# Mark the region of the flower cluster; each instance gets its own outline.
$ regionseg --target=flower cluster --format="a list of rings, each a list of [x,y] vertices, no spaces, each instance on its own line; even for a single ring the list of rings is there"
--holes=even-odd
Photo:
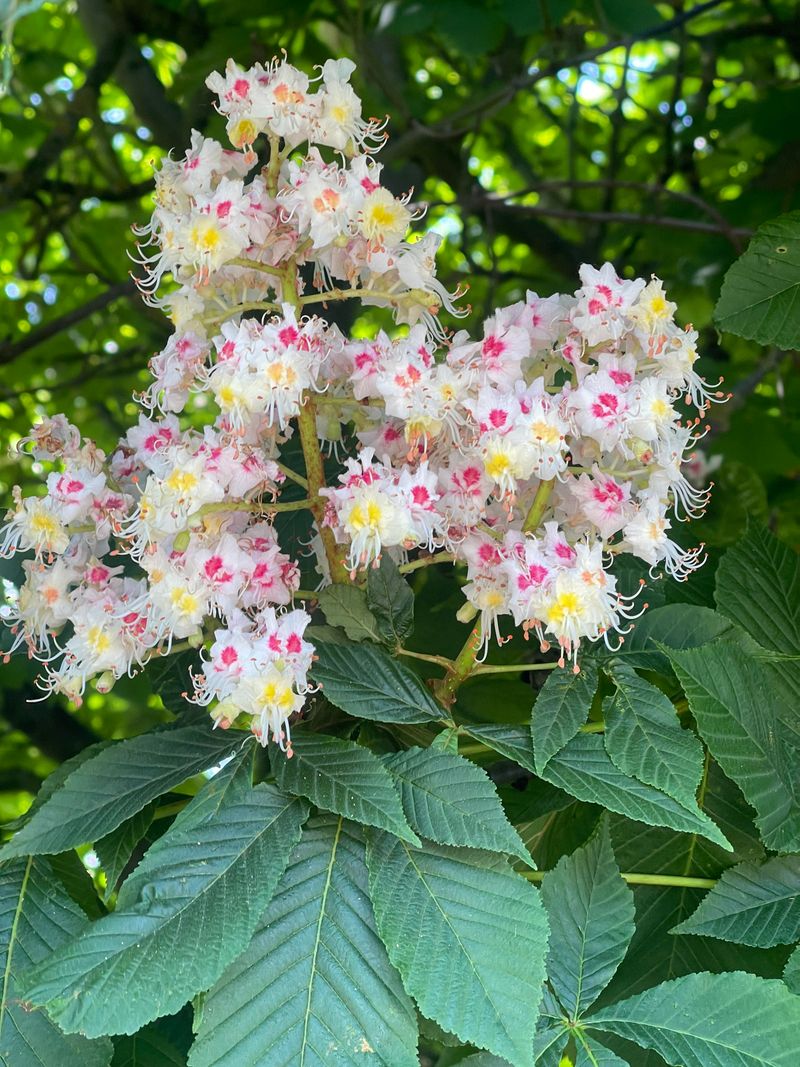
[[[679,327],[660,281],[622,278],[610,264],[582,267],[574,294],[527,297],[493,313],[477,337],[445,332],[438,313],[456,308],[435,274],[436,234],[408,239],[414,210],[380,184],[381,124],[363,119],[348,60],[326,63],[316,83],[283,60],[244,71],[233,64],[209,78],[232,148],[196,134],[183,160],[166,159],[156,177],[156,206],[147,232],[145,298],[167,309],[176,332],[151,362],[152,384],[139,398],[145,410],[108,457],[60,415],[39,424],[21,446],[52,465],[44,496],[14,498],[0,550],[30,553],[17,602],[6,612],[14,644],[45,663],[41,686],[78,700],[92,677],[100,689],[183,643],[202,650],[194,696],[224,728],[243,715],[259,738],[289,748],[289,720],[305,703],[314,648],[303,636],[311,615],[294,603],[315,597],[299,589],[299,566],[280,545],[273,518],[281,511],[308,508],[315,523],[311,542],[321,583],[360,580],[386,551],[401,565],[454,560],[466,567],[464,618],[477,616],[484,652],[514,625],[576,665],[580,644],[624,632],[636,605],[618,591],[612,564],[624,552],[683,581],[702,561],[702,546],[686,550],[670,537],[673,521],[699,517],[709,496],[684,476],[707,404],[722,397],[696,374],[696,331]],[[403,330],[366,340],[348,338],[309,309],[351,296],[392,310]],[[327,449],[342,460],[337,484],[326,485],[322,455]],[[206,420],[202,430],[182,424],[179,415],[188,408]],[[283,498],[287,477],[307,494],[303,500]],[[261,134],[269,147],[262,161],[253,147]],[[175,283],[165,296],[157,293],[166,272]],[[296,464],[298,438],[306,471]]]

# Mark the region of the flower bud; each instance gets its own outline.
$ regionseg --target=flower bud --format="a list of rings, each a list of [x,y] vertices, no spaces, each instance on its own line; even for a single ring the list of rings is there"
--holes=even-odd
[[[109,692],[113,687],[116,681],[115,675],[110,671],[105,671],[97,677],[95,681],[95,687],[98,693],[105,694]]]
[[[189,530],[186,529],[181,531],[175,536],[173,544],[173,550],[176,552],[183,553],[189,547],[191,534]]]
[[[456,617],[459,622],[468,623],[472,621],[478,614],[478,609],[471,602],[467,601],[459,609],[456,614]]]

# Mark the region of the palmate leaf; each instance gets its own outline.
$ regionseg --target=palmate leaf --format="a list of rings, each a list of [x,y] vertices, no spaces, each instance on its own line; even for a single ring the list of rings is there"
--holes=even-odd
[[[599,734],[579,734],[559,753],[551,759],[542,775],[546,780],[583,801],[598,804],[609,810],[650,825],[663,826],[689,833],[699,833],[723,847],[730,847],[724,836],[710,818],[702,811],[692,812],[665,794],[623,773],[610,759]]]
[[[800,784],[793,770],[791,750],[787,751],[778,705],[780,697],[769,685],[758,661],[745,655],[739,642],[723,640],[694,650],[671,651],[670,655],[704,741],[725,772],[738,784],[757,813],[757,823],[766,846],[779,851],[800,850]]]
[[[511,760],[532,773],[536,773],[533,748],[530,729],[526,726],[516,726],[497,724],[478,724],[464,723],[460,728],[465,733],[496,751],[500,755]]]
[[[668,657],[658,646],[663,645],[676,649],[696,647],[716,639],[731,631],[733,627],[729,619],[707,607],[687,604],[667,604],[647,611],[626,639],[624,646],[610,655],[611,662],[623,664],[628,667],[652,670],[669,675],[672,668]]]
[[[412,724],[440,720],[445,717],[444,711],[417,676],[378,647],[365,643],[358,645],[338,645],[318,643],[316,649],[318,659],[311,671],[312,678],[322,685],[324,697],[352,716],[383,722]]]
[[[142,839],[150,826],[156,809],[156,803],[152,802],[133,815],[109,834],[94,843],[94,850],[98,857],[106,875],[106,886],[103,899],[108,902],[130,860],[134,849]]]
[[[780,976],[786,957],[785,949],[753,950],[731,943],[700,936],[685,937],[672,933],[673,928],[692,914],[708,891],[698,888],[642,885],[633,887],[636,909],[636,930],[626,957],[599,1001],[604,1006],[647,989],[655,985],[697,971],[725,972],[746,969],[769,979]],[[676,834],[664,828],[651,827],[616,816],[609,818],[616,860],[622,870],[717,879],[727,868],[747,860],[760,863],[766,855],[752,820],[754,815],[736,786],[710,758],[699,795],[701,807],[713,817],[735,848],[731,853],[695,834]],[[642,1067],[663,1066],[655,1052],[642,1052]]]
[[[586,722],[598,684],[598,669],[591,660],[587,660],[577,675],[567,670],[554,670],[537,696],[533,709],[531,723],[536,771],[541,774],[551,757],[558,753],[577,733],[581,725]]]
[[[353,585],[334,584],[321,591],[319,595],[320,606],[329,625],[341,628],[352,641],[359,642],[370,640],[379,641],[380,637],[378,624],[368,605],[365,591]]]
[[[63,1034],[44,1012],[30,1010],[21,1000],[20,976],[87,927],[86,917],[55,878],[47,861],[36,858],[15,860],[0,867],[0,971],[2,975],[2,1000],[0,1004],[0,1066],[5,1067],[33,1067],[38,1064],[56,1067],[108,1067],[113,1051],[110,1041],[103,1039],[92,1041],[83,1036]]]
[[[368,894],[363,837],[358,827],[339,818],[324,816],[311,820],[292,856],[284,876],[248,947],[222,976],[206,997],[196,1043],[189,1056],[190,1067],[381,1067],[417,1067],[417,1024],[414,1010],[378,936]]]
[[[532,1062],[534,1029],[541,992],[547,943],[547,922],[538,891],[508,867],[507,861],[492,854],[426,843],[416,850],[388,834],[370,831],[367,856],[371,894],[377,925],[392,962],[401,974],[405,988],[414,997],[423,1013],[460,1038],[506,1058],[515,1067],[528,1067]]]
[[[667,1063],[676,1067],[795,1067],[797,1060],[797,1036],[800,1031],[800,999],[791,994],[781,981],[763,979],[740,971],[724,974],[697,973],[664,983],[627,1000],[610,1006],[584,1020],[585,1027],[611,1033],[657,1052]]]
[[[146,734],[111,746],[76,768],[0,853],[2,859],[31,854],[54,854],[102,838],[167,790],[218,763],[249,742],[248,736],[236,731],[214,731],[206,723]]]
[[[560,1021],[554,1024],[547,1021],[543,1026],[544,1014],[541,1013],[538,1027],[534,1041],[534,1062],[537,1067],[559,1067],[562,1054],[566,1047],[569,1036]]]
[[[720,329],[766,345],[774,344],[780,348],[800,349],[800,316],[796,313],[800,303],[800,212],[794,211],[766,222],[758,229],[744,253],[730,268],[725,276],[718,302],[714,310],[714,321]]]
[[[741,627],[761,646],[768,650],[795,656],[800,654],[800,557],[764,528],[751,523],[745,537],[725,553],[717,569],[715,595],[719,611]],[[800,701],[800,662],[777,660],[767,665],[774,679],[776,674],[788,689],[793,710]]]
[[[414,620],[414,595],[409,585],[400,573],[395,563],[387,553],[383,553],[378,567],[368,567],[366,589],[367,603],[376,620],[381,640],[389,646],[394,647],[400,646],[413,630]]]
[[[673,705],[662,692],[627,667],[616,665],[610,671],[617,688],[613,697],[604,703],[605,732],[604,737],[605,747],[612,761],[621,771],[667,794],[692,813],[702,817],[697,805],[696,796],[703,772],[703,745],[691,731],[682,728]]]
[[[368,749],[352,742],[321,734],[310,733],[297,729],[293,733],[293,757],[289,760],[274,745],[269,756],[278,786],[284,791],[306,797],[318,807],[360,823],[385,829],[413,843],[420,841],[407,822],[394,781],[378,757]]]
[[[582,1034],[576,1048],[575,1067],[630,1067],[627,1063],[609,1049],[586,1034]]]
[[[767,530],[752,524],[743,539],[724,554],[717,569],[715,597],[720,612],[747,631],[762,647],[784,653],[800,653],[800,557]]]
[[[95,923],[45,961],[30,976],[26,995],[36,1004],[46,1005],[50,1015],[68,1032],[130,1034],[157,1017],[177,1011],[192,996],[210,986],[247,943],[282,874],[308,811],[304,801],[284,796],[270,785],[251,786],[249,760],[225,769],[202,790],[180,814],[169,831],[154,844],[120,891],[116,911]]]
[[[673,933],[705,935],[754,947],[767,948],[780,944],[793,944],[800,939],[800,855],[772,858],[762,865],[743,863],[726,871],[690,917],[674,928]]]
[[[550,984],[571,1020],[581,1016],[608,984],[625,955],[635,928],[633,894],[621,877],[612,849],[607,818],[603,818],[598,831],[588,844],[562,860],[542,881],[542,898],[548,914],[551,933],[547,969]]]
[[[441,844],[470,847],[508,853],[532,867],[532,860],[518,834],[507,820],[493,783],[482,769],[462,757],[433,749],[411,748],[383,759],[399,789],[404,811],[410,824],[420,836]]]

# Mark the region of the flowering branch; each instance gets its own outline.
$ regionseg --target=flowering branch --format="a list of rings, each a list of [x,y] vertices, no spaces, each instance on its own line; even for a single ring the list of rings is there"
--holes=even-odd
[[[16,496],[0,541],[0,554],[31,552],[17,606],[7,613],[14,644],[46,664],[42,687],[79,699],[92,678],[104,690],[160,653],[206,646],[192,699],[210,706],[216,723],[227,728],[241,716],[264,744],[271,737],[290,752],[290,721],[305,705],[314,648],[305,631],[317,593],[301,586],[301,567],[280,542],[279,514],[308,510],[315,521],[310,549],[322,586],[360,580],[387,555],[403,576],[445,562],[466,567],[465,600],[456,617],[475,623],[455,660],[429,652],[397,652],[443,668],[434,693],[447,708],[468,678],[574,666],[584,644],[624,630],[637,605],[616,590],[615,561],[625,552],[682,580],[703,562],[702,548],[684,550],[668,536],[672,520],[701,516],[709,495],[689,482],[682,467],[709,403],[725,398],[695,372],[697,333],[678,326],[660,280],[624,279],[611,265],[583,266],[575,293],[537,297],[495,310],[474,338],[447,335],[438,313],[461,314],[436,275],[437,234],[407,239],[415,211],[383,185],[374,149],[384,141],[381,124],[363,119],[346,60],[326,62],[316,83],[283,59],[265,69],[229,67],[209,77],[232,149],[195,133],[184,159],[166,158],[156,178],[156,206],[139,248],[144,299],[168,312],[175,333],[151,362],[152,382],[140,398],[144,411],[108,459],[60,415],[37,426],[23,443],[36,460],[59,461],[43,496]],[[387,305],[401,333],[354,339],[312,312],[316,306],[352,299]],[[489,644],[511,624],[536,634],[543,649],[558,646],[554,663],[485,664]],[[305,473],[294,472],[284,450],[292,436],[301,444]],[[286,477],[305,489],[300,501],[279,499]],[[269,161],[260,168],[254,144],[263,135],[269,142]],[[335,482],[326,483],[325,455],[340,465]],[[298,270],[300,262],[312,266],[310,289]],[[203,394],[183,426],[179,415]]]

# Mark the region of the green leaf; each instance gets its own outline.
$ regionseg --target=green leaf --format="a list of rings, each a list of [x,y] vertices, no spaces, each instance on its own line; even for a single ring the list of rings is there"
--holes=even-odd
[[[417,1067],[417,1026],[414,1010],[378,936],[368,894],[363,838],[358,826],[327,816],[311,820],[302,836],[279,887],[248,947],[223,975],[206,998],[196,1043],[189,1056],[190,1067],[321,1067],[326,1064],[341,1067]]]
[[[771,534],[766,528],[751,524],[742,540],[724,554],[717,570],[715,596],[720,611],[753,637],[759,645],[768,650],[789,655],[800,655],[800,557]],[[800,700],[800,663],[779,660],[764,666],[779,676],[789,691],[791,704],[797,705]]]
[[[407,822],[392,778],[375,753],[353,742],[321,734],[309,733],[296,729],[293,733],[293,757],[289,759],[273,746],[270,755],[273,773],[280,788],[285,791],[306,797],[318,807],[363,824],[379,827],[416,844],[418,839]]]
[[[225,769],[204,788],[177,817],[172,827],[155,843],[120,890],[116,911],[93,925],[39,966],[30,978],[29,999],[47,1007],[49,1013],[67,1032],[131,1034],[158,1016],[175,1012],[196,993],[208,988],[247,944],[284,870],[308,810],[304,802],[283,796],[272,785],[251,786],[249,760]]]
[[[533,709],[531,726],[536,770],[540,775],[550,759],[560,751],[577,733],[581,725],[586,722],[597,687],[599,677],[596,665],[590,661],[585,661],[577,675],[566,669],[559,669],[552,671],[537,697]]]
[[[381,650],[370,645],[336,645],[320,643],[316,647],[318,659],[310,672],[314,680],[322,685],[324,697],[350,715],[375,721],[411,724],[444,719],[445,714],[418,676]]]
[[[31,805],[25,813],[12,821],[4,824],[3,829],[14,832],[22,828],[56,791],[61,788],[66,780],[78,767],[92,759],[102,751],[119,743],[109,740],[105,740],[89,746],[83,749],[74,756],[66,760],[53,770],[44,780]]]
[[[460,728],[463,732],[491,748],[501,755],[511,760],[532,773],[536,773],[533,748],[530,729],[525,726],[508,726],[500,724],[479,724],[463,723]]]
[[[701,736],[726,773],[738,784],[757,813],[756,821],[766,845],[776,850],[800,850],[800,803],[798,799],[798,783],[792,767],[792,757],[782,740],[777,694],[770,690],[759,662],[753,657],[746,656],[738,643],[725,640],[693,650],[669,653],[687,697]]]
[[[153,1024],[130,1036],[115,1037],[114,1043],[115,1053],[110,1067],[186,1067],[186,1056]]]
[[[585,1026],[612,1033],[659,1053],[667,1063],[676,1067],[795,1067],[800,1016],[800,999],[792,995],[780,981],[762,979],[740,971],[718,975],[706,973],[693,974],[664,983],[637,996],[613,1005],[586,1019]]]
[[[113,894],[131,858],[134,849],[142,839],[150,826],[156,809],[155,803],[151,802],[124,822],[112,832],[94,843],[94,850],[98,857],[106,875],[106,886],[103,899],[107,902]]]
[[[92,876],[74,849],[49,857],[49,866],[75,903],[79,905],[89,919],[96,919],[107,913],[101,901]]]
[[[395,563],[385,551],[381,556],[379,567],[368,567],[366,589],[367,603],[376,621],[381,640],[393,648],[401,645],[414,629],[414,595],[408,583],[399,571]]]
[[[197,708],[187,701],[186,694],[192,691],[191,671],[197,671],[198,653],[194,650],[187,650],[172,656],[154,659],[149,666],[147,675],[153,690],[161,699],[166,709],[178,717],[191,716]]]
[[[545,780],[585,802],[599,804],[609,810],[655,826],[667,826],[675,830],[698,833],[716,843],[729,848],[729,844],[714,823],[702,812],[694,814],[663,793],[622,773],[610,759],[599,734],[579,734],[556,756],[552,758],[543,774]]]
[[[33,1012],[21,1000],[20,975],[42,960],[86,927],[86,917],[55,878],[47,861],[30,858],[15,860],[0,867],[0,968],[2,972],[2,1001],[0,1005],[0,1067],[26,1067],[38,1064],[55,1067],[108,1067],[114,1049],[108,1040],[90,1041],[83,1036],[63,1034],[43,1012]]]
[[[789,654],[800,652],[800,557],[764,528],[751,524],[744,539],[724,553],[717,570],[715,596],[720,612],[747,631],[763,648]]]
[[[380,639],[378,624],[367,603],[367,597],[363,590],[353,585],[333,584],[322,590],[319,595],[320,606],[329,625],[341,627],[350,639],[357,642]]]
[[[538,1030],[535,1036],[534,1049],[534,1061],[537,1067],[561,1067],[562,1057],[567,1045],[569,1034],[561,1024],[553,1026],[547,1026]]]
[[[669,675],[672,669],[668,656],[659,649],[660,644],[676,649],[692,648],[710,642],[732,630],[732,625],[728,619],[709,608],[697,605],[679,604],[668,604],[647,611],[637,623],[621,650],[612,654],[612,661],[624,663],[628,667],[652,670]]]
[[[146,734],[111,746],[80,765],[37,811],[33,817],[0,853],[0,860],[31,854],[53,854],[102,838],[167,790],[217,763],[248,742],[248,736],[236,731],[212,731],[209,723]]]
[[[369,833],[367,857],[371,895],[379,932],[408,992],[414,997],[423,1013],[460,1038],[504,1057],[517,1067],[527,1067],[532,1063],[533,1037],[544,972],[548,927],[538,892],[496,855],[426,843],[421,849],[414,849],[386,833]]]
[[[533,866],[532,860],[518,834],[507,820],[493,783],[482,769],[460,756],[430,749],[412,748],[383,759],[399,788],[404,810],[408,821],[420,836],[441,844],[469,847],[507,853],[520,859],[529,866]]]
[[[766,222],[757,231],[744,254],[732,265],[725,276],[719,299],[714,311],[714,321],[720,329],[763,344],[789,349],[800,349],[800,316],[796,313],[800,296],[800,212],[794,211]]]
[[[765,977],[778,977],[785,961],[785,950],[749,950],[739,945],[703,937],[683,937],[670,932],[696,909],[706,892],[702,889],[670,886],[636,886],[633,891],[636,904],[636,931],[625,959],[600,1001],[605,1005],[647,989],[658,983],[698,971],[750,970]],[[668,830],[632,822],[620,816],[611,816],[611,832],[616,858],[621,869],[648,873],[717,879],[729,867],[746,859],[762,861],[765,854],[752,819],[752,813],[735,784],[728,779],[711,759],[700,793],[700,806],[713,817],[735,848],[732,854],[694,834],[676,834]],[[655,1060],[655,1053],[649,1053],[650,1064]]]
[[[695,912],[686,920],[673,929],[675,933],[704,935],[755,947],[766,948],[781,944],[792,944],[800,939],[800,856],[786,856],[769,860],[761,866],[750,863],[743,863],[725,872],[715,887],[709,892]]]
[[[614,666],[612,675],[617,688],[613,697],[604,703],[605,730],[604,735],[605,748],[611,759],[621,771],[667,794],[693,814],[703,818],[695,800],[702,775],[704,755],[702,743],[691,731],[682,728],[674,706],[660,690],[626,667]]]
[[[788,988],[792,993],[800,995],[800,945],[793,952],[786,964],[783,974],[783,979]]]
[[[575,1067],[630,1067],[627,1063],[606,1047],[586,1034],[582,1034],[577,1045]]]
[[[430,748],[435,751],[443,751],[454,755],[458,755],[458,727],[448,727],[436,734],[430,744]]]
[[[575,1019],[581,1016],[607,985],[624,958],[635,928],[633,894],[621,877],[612,849],[607,819],[603,818],[598,831],[588,843],[568,857],[564,857],[542,881],[542,899],[548,914],[551,931],[547,978],[569,1017]]]

